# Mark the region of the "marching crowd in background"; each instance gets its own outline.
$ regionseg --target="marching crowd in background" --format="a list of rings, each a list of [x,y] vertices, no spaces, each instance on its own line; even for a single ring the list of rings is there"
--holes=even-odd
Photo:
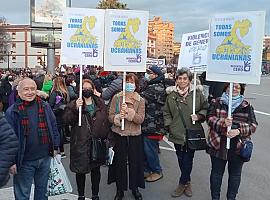
[[[158,181],[163,178],[162,166],[159,159],[159,143],[165,135],[174,145],[179,167],[181,172],[177,186],[171,193],[171,197],[192,196],[192,186],[191,175],[195,150],[187,147],[186,129],[203,130],[202,123],[206,122],[208,126],[207,143],[206,151],[211,157],[210,189],[212,200],[219,200],[223,176],[227,162],[229,176],[228,181],[227,200],[235,200],[240,186],[242,167],[246,160],[242,159],[239,152],[241,147],[242,141],[249,140],[256,129],[257,125],[253,107],[244,97],[245,85],[237,83],[233,84],[232,111],[232,117],[228,118],[229,92],[229,83],[209,82],[205,80],[205,72],[201,75],[196,88],[193,87],[193,74],[187,69],[161,68],[154,65],[148,68],[146,73],[128,73],[126,79],[125,94],[122,90],[123,76],[122,72],[105,72],[102,68],[93,66],[84,68],[83,83],[79,81],[80,68],[70,67],[53,75],[41,70],[34,72],[29,69],[14,71],[0,71],[0,109],[2,113],[0,117],[0,187],[5,185],[8,181],[10,173],[14,175],[13,183],[15,199],[20,200],[29,199],[33,179],[35,184],[34,199],[39,200],[46,199],[48,176],[50,168],[50,158],[59,153],[63,159],[67,153],[64,148],[64,143],[70,143],[70,170],[76,174],[76,180],[78,200],[85,200],[85,190],[86,174],[91,174],[92,192],[92,200],[98,200],[101,175],[100,167],[106,163],[93,161],[89,155],[92,143],[89,142],[91,137],[106,139],[108,146],[113,148],[114,154],[113,162],[108,166],[108,184],[115,183],[116,189],[115,200],[120,200],[124,198],[124,191],[130,189],[135,199],[140,200],[144,198],[138,188],[145,188],[145,181],[150,182]],[[78,127],[79,110],[82,106],[82,124]],[[196,90],[195,113],[193,115],[193,94]],[[227,137],[231,139],[230,150],[226,148]],[[80,83],[82,86],[82,100],[78,94]],[[121,129],[121,120],[125,119],[125,130]],[[231,127],[229,132],[226,127]]]

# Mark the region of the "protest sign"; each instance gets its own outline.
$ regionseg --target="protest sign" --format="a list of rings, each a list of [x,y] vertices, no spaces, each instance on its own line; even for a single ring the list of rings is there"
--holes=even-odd
[[[232,82],[254,84],[260,84],[262,54],[265,19],[265,12],[261,11],[253,12],[234,13],[224,14],[217,14],[212,17],[210,23],[210,40],[208,54],[208,62],[206,78],[211,81]]]
[[[149,69],[150,66],[155,65],[162,68],[166,66],[165,62],[165,58],[161,59],[149,58],[148,57],[146,61],[146,65]]]
[[[99,9],[72,8],[71,8],[67,8],[64,13],[63,22],[62,32],[61,53],[61,63],[64,64],[97,65],[103,66],[103,59],[104,37],[104,20],[105,10]]]
[[[146,69],[147,43],[148,25],[148,21],[149,13],[145,11],[127,10],[106,10],[106,15],[105,19],[106,23],[105,32],[105,37],[106,43],[105,42],[104,66],[105,71],[117,71],[140,72],[144,72]]]
[[[189,69],[197,71],[197,72],[202,71],[206,71],[207,63],[208,46],[209,36],[209,31],[207,30],[203,30],[205,31],[200,31],[196,32],[183,34],[182,39],[181,47],[178,64],[178,68],[183,68],[181,67],[189,68]]]

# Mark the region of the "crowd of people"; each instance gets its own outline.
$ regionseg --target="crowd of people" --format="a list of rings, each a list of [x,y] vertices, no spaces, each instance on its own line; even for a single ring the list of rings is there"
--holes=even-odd
[[[171,197],[179,197],[184,194],[188,197],[193,196],[191,175],[195,150],[187,146],[186,128],[203,131],[202,123],[206,122],[208,126],[207,135],[207,147],[206,152],[210,155],[211,161],[210,188],[212,200],[221,200],[220,194],[223,176],[227,162],[229,172],[227,195],[227,200],[235,200],[240,186],[242,169],[245,160],[241,158],[239,152],[242,142],[250,139],[257,127],[257,123],[253,107],[244,97],[245,85],[234,82],[232,104],[232,117],[228,117],[229,83],[210,83],[209,93],[205,93],[202,86],[198,83],[196,88],[193,87],[193,76],[189,69],[163,69],[154,65],[149,67],[145,73],[128,73],[125,80],[126,84],[125,92],[122,91],[123,77],[122,72],[106,72],[97,67],[85,68],[82,83],[79,80],[79,68],[68,68],[63,72],[51,74],[41,70],[34,72],[30,70],[12,71],[2,71],[0,85],[0,136],[0,164],[0,188],[8,181],[9,173],[13,174],[14,195],[16,200],[29,199],[33,180],[35,185],[34,194],[34,200],[46,200],[46,196],[51,157],[60,154],[62,158],[70,155],[70,170],[76,174],[76,180],[78,200],[85,200],[85,190],[86,174],[91,174],[92,192],[92,200],[99,200],[99,186],[101,178],[100,166],[105,165],[103,161],[94,161],[89,154],[92,144],[91,137],[107,140],[107,146],[113,149],[115,153],[112,163],[108,168],[108,184],[115,183],[116,189],[114,200],[120,200],[124,198],[124,192],[130,189],[136,200],[144,199],[139,188],[145,188],[145,181],[150,183],[162,179],[163,175],[162,164],[159,159],[159,143],[165,135],[174,145],[180,171],[179,181],[175,189],[171,191]],[[64,143],[70,143],[70,153],[65,152]],[[195,113],[193,115],[193,95],[196,91]],[[78,125],[80,106],[82,109],[81,126]],[[82,98],[78,98],[80,83],[82,87]],[[230,149],[226,148],[226,139],[230,138]],[[121,120],[125,120],[125,129],[121,128]],[[203,73],[200,80],[206,85]]]

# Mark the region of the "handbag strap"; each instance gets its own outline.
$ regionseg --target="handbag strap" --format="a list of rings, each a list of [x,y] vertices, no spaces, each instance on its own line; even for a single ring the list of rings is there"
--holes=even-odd
[[[176,104],[177,108],[177,109],[179,112],[180,117],[182,121],[184,128],[187,130],[186,122],[185,122],[181,107],[178,103],[179,102],[175,99]],[[188,152],[188,148],[187,143],[185,146],[184,144],[183,150],[185,150],[185,152]],[[185,132],[186,142],[187,140],[187,131],[185,131]]]
[[[185,122],[181,107],[179,106],[177,101],[175,98],[176,105],[179,112],[180,116],[181,119],[185,129],[187,129],[186,122]]]
[[[87,127],[90,132],[90,134],[89,134],[92,139],[93,135],[92,134],[91,135],[92,131],[90,124],[89,125],[88,119],[86,115],[84,115],[85,117]]]

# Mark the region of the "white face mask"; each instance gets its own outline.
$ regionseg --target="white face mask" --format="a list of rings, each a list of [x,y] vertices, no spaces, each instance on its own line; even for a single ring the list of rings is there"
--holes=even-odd
[[[150,79],[150,75],[146,73],[145,74],[145,78],[148,82]]]
[[[76,82],[72,82],[70,85],[74,87],[76,87]]]

